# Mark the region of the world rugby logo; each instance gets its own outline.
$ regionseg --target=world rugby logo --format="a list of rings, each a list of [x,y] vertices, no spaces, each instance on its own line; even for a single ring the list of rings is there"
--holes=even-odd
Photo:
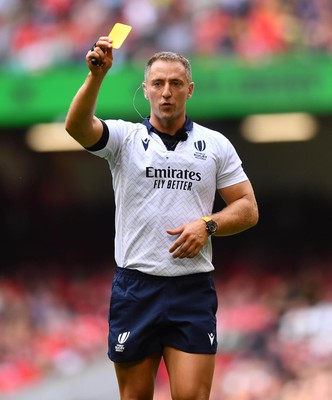
[[[196,159],[205,160],[207,159],[207,155],[204,152],[206,148],[206,143],[204,140],[200,140],[195,142],[194,141],[194,146],[197,151],[197,152],[194,153],[194,156]]]
[[[130,334],[130,332],[125,332],[120,334],[119,333],[118,339],[118,343],[115,347],[115,351],[120,353],[124,352],[125,348],[124,344],[127,340]]]
[[[128,338],[130,334],[130,332],[125,332],[120,334],[119,333],[118,339],[118,343],[122,344],[125,343]]]
[[[203,152],[206,148],[206,144],[204,140],[201,140],[194,142],[195,149],[200,152]]]

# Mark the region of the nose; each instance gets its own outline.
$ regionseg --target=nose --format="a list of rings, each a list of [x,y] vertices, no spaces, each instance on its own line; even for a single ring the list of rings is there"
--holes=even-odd
[[[165,98],[169,98],[171,95],[170,87],[169,83],[166,83],[164,86],[162,96]]]

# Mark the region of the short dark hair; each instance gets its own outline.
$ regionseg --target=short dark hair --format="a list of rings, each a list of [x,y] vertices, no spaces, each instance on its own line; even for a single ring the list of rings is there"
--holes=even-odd
[[[166,51],[161,51],[163,52],[158,52],[153,55],[148,61],[146,65],[144,76],[145,81],[146,81],[153,63],[159,60],[173,62],[179,62],[184,66],[188,82],[192,82],[192,76],[191,65],[188,59],[181,55],[177,53]]]

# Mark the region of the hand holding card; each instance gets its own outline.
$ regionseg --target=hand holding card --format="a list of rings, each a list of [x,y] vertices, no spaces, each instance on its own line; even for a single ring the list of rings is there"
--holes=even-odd
[[[120,48],[132,29],[132,26],[120,23],[116,23],[109,34],[109,38],[113,40],[112,46],[115,50]],[[101,65],[96,58],[92,58],[90,62],[94,65]],[[92,50],[93,50],[95,46],[93,46]]]

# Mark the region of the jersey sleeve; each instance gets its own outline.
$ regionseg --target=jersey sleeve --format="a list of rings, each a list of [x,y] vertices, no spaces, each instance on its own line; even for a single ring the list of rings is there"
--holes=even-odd
[[[239,156],[231,142],[226,138],[226,146],[224,147],[223,156],[221,160],[220,165],[219,171],[217,177],[217,189],[220,189],[248,180],[248,178],[242,167],[242,162]]]
[[[111,162],[116,162],[122,147],[123,143],[130,132],[133,128],[133,124],[122,120],[102,120],[103,126],[103,133],[102,137],[99,142],[95,145],[91,147],[86,149],[88,151],[93,154],[102,158],[106,159]]]

